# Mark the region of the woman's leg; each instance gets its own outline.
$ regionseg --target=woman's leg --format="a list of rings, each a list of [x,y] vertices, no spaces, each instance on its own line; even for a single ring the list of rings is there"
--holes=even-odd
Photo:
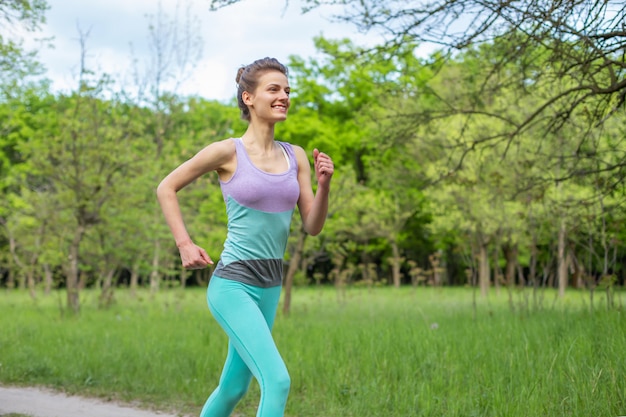
[[[252,375],[248,368],[229,341],[227,356],[220,379],[218,387],[213,392],[206,402],[199,417],[226,417],[230,416],[236,405],[247,392]]]
[[[249,386],[251,373],[257,380],[261,389],[261,397],[257,417],[283,417],[290,384],[289,374],[272,338],[271,332],[282,287],[261,288],[213,276],[208,289],[208,302],[212,313],[229,337],[229,352],[218,388],[212,393],[203,409],[201,417],[228,417]]]

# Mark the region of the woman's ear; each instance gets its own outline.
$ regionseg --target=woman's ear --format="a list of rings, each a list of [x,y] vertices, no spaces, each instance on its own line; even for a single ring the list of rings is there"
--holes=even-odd
[[[249,92],[245,91],[243,91],[242,94],[242,99],[243,103],[247,105],[251,105],[252,103],[252,98]]]

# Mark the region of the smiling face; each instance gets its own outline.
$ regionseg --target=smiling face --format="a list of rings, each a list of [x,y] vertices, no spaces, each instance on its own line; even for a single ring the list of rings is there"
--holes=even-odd
[[[257,87],[252,94],[244,90],[242,97],[244,102],[249,108],[252,121],[258,120],[273,123],[285,120],[290,104],[290,88],[286,75],[278,71],[270,70],[259,76]]]

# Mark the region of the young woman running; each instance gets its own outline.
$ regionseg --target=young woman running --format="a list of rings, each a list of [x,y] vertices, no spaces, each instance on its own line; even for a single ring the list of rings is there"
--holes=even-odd
[[[283,260],[293,212],[297,204],[306,232],[312,235],[320,234],[326,218],[330,183],[334,168],[331,158],[315,149],[313,153],[314,168],[318,186],[315,195],[312,190],[310,161],[301,147],[274,140],[275,123],[286,120],[290,104],[287,68],[274,58],[263,58],[239,69],[236,77],[238,102],[242,118],[250,123],[241,138],[230,138],[210,144],[165,177],[157,188],[157,197],[180,252],[183,267],[190,269],[204,268],[213,262],[205,250],[194,243],[186,229],[177,198],[177,192],[203,174],[214,171],[218,174],[228,216],[228,230],[222,253],[209,284],[207,294],[209,309],[229,338],[228,353],[219,383],[204,405],[200,417],[228,417],[248,389],[252,376],[258,381],[261,391],[257,417],[283,417],[291,379],[272,337],[271,332],[280,296],[283,272]]]

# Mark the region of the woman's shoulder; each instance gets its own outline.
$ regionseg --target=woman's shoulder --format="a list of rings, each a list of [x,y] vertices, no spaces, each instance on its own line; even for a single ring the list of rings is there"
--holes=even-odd
[[[235,138],[232,137],[228,138],[222,139],[212,143],[211,145],[215,145],[223,147],[226,147],[234,149],[235,147],[235,142],[240,138]]]
[[[307,155],[305,151],[301,146],[294,144],[286,142],[282,142],[292,148],[293,154],[296,160],[298,168],[302,167],[303,166],[308,166],[309,163]]]
[[[211,143],[198,152],[195,158],[199,160],[203,164],[208,166],[212,169],[218,169],[232,160],[236,152],[236,148],[234,140],[231,138],[220,140]]]
[[[208,151],[214,154],[216,153],[221,154],[229,154],[234,153],[236,149],[235,138],[228,138],[213,142],[206,146],[202,151]]]
[[[305,153],[304,149],[300,146],[289,142],[279,141],[282,144],[288,147],[291,147],[296,155],[301,154],[305,154]]]

